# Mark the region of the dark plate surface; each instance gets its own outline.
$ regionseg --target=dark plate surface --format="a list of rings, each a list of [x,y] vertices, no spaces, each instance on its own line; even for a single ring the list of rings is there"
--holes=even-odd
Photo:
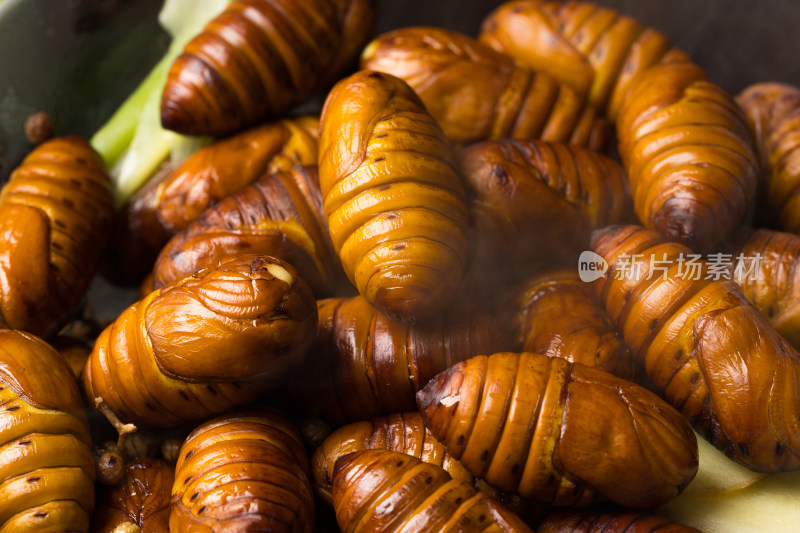
[[[27,116],[38,111],[46,111],[54,118],[57,134],[75,133],[88,137],[107,119],[161,56],[169,43],[169,38],[155,22],[163,0],[0,0],[0,180],[4,181],[12,170],[32,147],[24,137],[24,123]]]

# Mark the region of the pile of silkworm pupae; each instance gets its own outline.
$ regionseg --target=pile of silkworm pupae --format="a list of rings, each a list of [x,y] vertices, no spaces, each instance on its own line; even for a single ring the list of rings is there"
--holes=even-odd
[[[549,532],[698,531],[652,513],[682,492],[698,472],[697,433],[746,469],[766,473],[800,470],[800,209],[800,88],[761,82],[733,97],[658,31],[614,10],[579,1],[511,0],[487,15],[478,38],[435,27],[400,28],[373,38],[374,4],[368,0],[245,0],[232,2],[190,42],[169,70],[161,101],[162,127],[184,134],[218,138],[177,165],[166,163],[116,211],[107,167],[89,143],[74,134],[50,139],[35,147],[0,191],[0,432],[2,436],[0,530],[114,532],[310,531],[331,512],[342,531],[540,531]],[[109,324],[88,326],[83,301],[95,275],[140,291],[140,298]],[[316,95],[325,96],[321,115],[292,115],[292,109]],[[108,418],[119,435],[99,443],[91,425]]]

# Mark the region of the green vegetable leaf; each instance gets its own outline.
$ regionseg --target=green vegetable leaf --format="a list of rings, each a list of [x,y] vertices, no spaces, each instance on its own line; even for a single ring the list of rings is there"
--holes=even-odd
[[[230,0],[167,0],[159,16],[159,21],[173,39],[167,52],[142,83],[105,124],[92,136],[91,143],[101,156],[109,168],[114,185],[116,204],[120,206],[143,185],[161,163],[172,155],[172,164],[178,164],[195,150],[212,140],[208,138],[193,138],[168,131],[161,127],[160,114],[160,101],[169,68],[189,41],[200,32],[206,24],[223,10]]]

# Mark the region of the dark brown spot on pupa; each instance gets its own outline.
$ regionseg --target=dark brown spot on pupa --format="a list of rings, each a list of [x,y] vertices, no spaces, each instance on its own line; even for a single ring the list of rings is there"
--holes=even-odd
[[[634,291],[630,290],[626,292],[624,296],[624,302],[626,302],[627,303],[631,298],[633,294],[633,292]]]
[[[595,48],[592,55],[596,58],[600,60],[601,60],[605,57],[606,53],[606,48],[601,41]]]
[[[507,183],[509,179],[508,174],[504,167],[501,165],[495,165],[493,169],[492,176],[496,181],[503,185]]]
[[[649,330],[652,331],[658,326],[658,319],[653,319],[649,326]]]
[[[380,157],[376,158],[372,161],[376,163],[379,162],[386,160],[386,157]]]
[[[634,70],[634,65],[632,62],[628,61],[625,65],[623,70],[624,70],[625,73],[628,74],[632,73]]]
[[[47,512],[39,512],[35,514],[34,513],[34,517],[39,518],[45,518],[49,515],[48,514]]]
[[[750,450],[748,446],[744,444],[743,444],[741,445],[740,446],[740,451],[743,456],[748,457],[750,456]]]
[[[383,191],[387,190],[392,186],[390,185],[386,185],[379,187],[378,191]]]
[[[396,465],[397,467],[401,467],[403,465],[403,461],[401,460],[399,461],[397,461]]]
[[[395,251],[400,251],[406,248],[406,245],[404,244],[398,244],[394,246],[391,248]]]
[[[484,450],[484,451],[481,455],[480,459],[485,462],[488,458],[489,455],[489,451],[488,450]]]
[[[18,445],[28,445],[32,443],[32,441],[30,440],[19,441]]]
[[[39,476],[35,476],[35,477],[28,478],[27,481],[28,482],[32,483],[40,480],[41,479]]]
[[[199,495],[199,494],[200,493],[196,492],[190,497],[190,501],[194,501]]]
[[[373,72],[368,75],[369,78],[374,79],[380,80],[383,79],[383,75],[382,77],[381,73],[376,72]]]
[[[19,406],[13,406],[8,408],[5,410],[9,412],[15,411],[19,409]]]
[[[433,478],[432,477],[428,477],[427,479],[426,477],[425,483],[427,484],[431,484],[433,480]]]
[[[455,499],[455,504],[459,505],[463,502],[463,498],[461,497],[459,497]]]
[[[199,508],[197,514],[199,515],[203,513],[207,508],[206,506],[201,506],[203,507]]]
[[[690,379],[690,383],[693,385],[696,384],[699,379],[699,373],[694,373]]]
[[[463,435],[460,435],[457,442],[457,447],[463,447],[465,443],[465,439]]]

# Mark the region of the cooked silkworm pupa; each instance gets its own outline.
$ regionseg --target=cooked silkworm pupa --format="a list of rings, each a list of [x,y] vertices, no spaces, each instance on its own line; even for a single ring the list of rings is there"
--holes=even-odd
[[[50,140],[36,147],[14,171],[0,192],[0,268],[0,321],[13,329],[21,329],[46,338],[51,336],[71,318],[81,303],[103,255],[110,233],[114,210],[109,177],[99,156],[83,138],[70,136]]]
[[[292,533],[311,533],[314,520],[313,492],[308,477],[308,464],[301,438],[294,426],[282,416],[270,411],[254,409],[221,416],[202,424],[187,437],[181,449],[175,471],[169,525],[172,533],[190,533],[224,531],[266,531]]]
[[[95,472],[89,431],[85,410],[75,378],[69,366],[52,347],[36,337],[20,331],[0,330],[0,472],[0,529],[4,531],[71,531],[88,533],[90,516],[95,505],[94,484]]]
[[[266,256],[244,255],[223,260],[216,268],[204,269],[153,292],[128,308],[99,335],[81,378],[86,397],[95,402],[101,401],[123,421],[148,426],[168,427],[199,419],[254,401],[273,387],[301,362],[315,335],[317,327],[316,303],[310,289],[290,264]]]
[[[572,88],[579,94],[587,96],[591,105],[613,121],[637,77],[648,68],[661,62],[687,59],[686,55],[672,47],[667,37],[655,29],[647,27],[635,19],[603,6],[588,2],[566,1],[517,0],[504,3],[485,19],[482,26],[480,41],[499,51],[509,54],[516,60],[556,79]]]
[[[541,354],[505,352],[468,359],[437,375],[417,395],[418,407],[426,426],[470,472],[502,490],[515,492],[524,498],[565,506],[584,506],[604,500],[631,507],[652,508],[665,503],[679,494],[693,478],[698,466],[697,441],[687,421],[674,409],[652,392],[598,369]]]
[[[530,529],[515,515],[506,509],[497,501],[478,493],[468,482],[453,479],[440,467],[397,452],[377,450],[364,450],[346,455],[337,461],[333,478],[333,499],[338,524],[344,533],[364,533],[373,531],[392,532],[412,532],[423,531],[500,533],[531,533]]]
[[[432,27],[412,27],[392,31],[381,35],[368,45],[362,54],[361,68],[388,73],[404,80],[416,91],[430,113],[441,125],[446,135],[459,145],[481,141],[507,138],[528,139],[533,138],[582,146],[595,150],[603,150],[610,138],[610,127],[604,118],[570,87],[547,75],[516,64],[512,58],[458,32]]]
[[[459,289],[468,254],[468,213],[463,185],[456,168],[452,149],[443,132],[414,92],[405,82],[391,75],[375,72],[361,71],[339,82],[329,94],[322,113],[321,124],[319,173],[325,213],[333,242],[347,275],[361,294],[381,311],[393,319],[411,321],[433,315],[451,301]]]
[[[387,414],[415,409],[415,395],[434,375],[461,360],[482,353],[489,353],[506,346],[508,341],[499,324],[486,312],[475,306],[457,302],[443,310],[437,317],[413,325],[393,320],[377,311],[365,298],[353,297],[318,300],[319,332],[304,364],[305,373],[299,384],[292,384],[288,391],[293,407],[306,416],[317,416],[336,426]]]
[[[188,43],[169,71],[161,102],[161,121],[164,127],[185,134],[219,136],[229,134],[259,123],[268,118],[280,116],[335,79],[357,54],[371,31],[373,15],[371,0],[240,0],[229,3],[222,13],[207,24],[203,31]]]
[[[681,411],[710,442],[740,464],[761,473],[800,469],[800,355],[749,302],[735,281],[714,275],[707,261],[691,258],[692,251],[684,245],[668,241],[657,232],[637,226],[611,227],[595,234],[592,249],[608,262],[608,271],[595,283],[603,305],[634,356],[644,367],[649,379],[670,404]]]

